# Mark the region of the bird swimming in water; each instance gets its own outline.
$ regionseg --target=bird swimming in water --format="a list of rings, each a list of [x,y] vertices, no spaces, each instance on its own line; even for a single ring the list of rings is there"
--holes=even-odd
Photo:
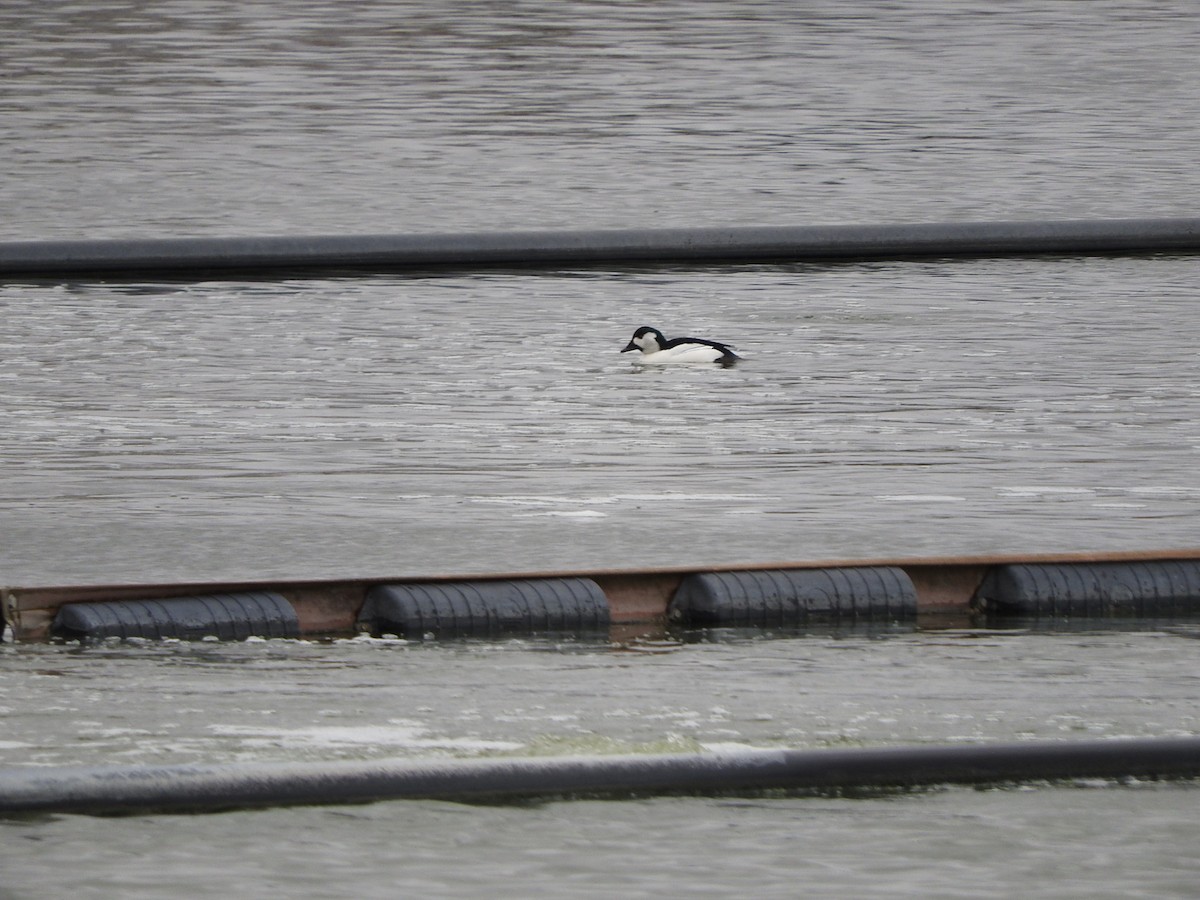
[[[621,352],[641,351],[641,356],[635,361],[647,365],[690,363],[717,363],[725,367],[734,365],[740,358],[727,344],[699,338],[683,337],[667,340],[659,330],[646,325],[637,329],[629,343]]]

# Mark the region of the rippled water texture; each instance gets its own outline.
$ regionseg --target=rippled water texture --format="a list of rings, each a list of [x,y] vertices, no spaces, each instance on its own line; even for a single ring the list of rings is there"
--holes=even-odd
[[[291,642],[0,647],[0,701],[6,712],[0,755],[5,765],[123,764],[152,766],[177,763],[680,751],[737,746],[814,748],[1015,739],[1066,740],[1197,734],[1194,627],[1138,632],[1040,634],[967,632],[737,641],[721,644],[636,643],[623,650],[523,643],[436,646],[361,639],[322,645]],[[658,799],[617,802],[562,801],[491,807],[404,801],[369,806],[107,819],[67,816],[0,823],[0,852],[8,896],[158,897],[168,893],[202,897],[275,891],[297,896],[573,897],[741,896],[751,884],[756,897],[1010,896],[1017,887],[1040,897],[1186,897],[1200,874],[1191,846],[1196,828],[1196,785],[1093,782],[1073,786],[887,793],[862,796]]]
[[[1200,415],[1194,256],[604,270],[177,283],[36,282],[0,285],[0,584],[315,577],[945,554],[1195,546]],[[0,7],[0,239],[883,222],[1196,215],[1200,20],[1192,3],[614,3],[6,2]],[[926,634],[629,647],[415,646],[382,642],[0,647],[0,758],[4,765],[680,749],[730,743],[795,746],[1197,734],[1192,632],[1180,628],[1129,634]],[[1082,789],[945,791],[866,798],[676,799],[485,808],[423,804],[99,820],[71,816],[0,824],[0,897],[361,896],[1189,896],[1197,883],[1195,785],[1095,785]],[[640,324],[732,341],[746,358],[736,369],[638,372],[617,352]]]
[[[894,264],[183,284],[14,284],[0,290],[1,569],[5,582],[396,574],[1045,549],[1123,549],[1193,544],[1198,378],[1192,326],[1193,258]],[[10,238],[221,233],[239,234],[1098,216],[1191,214],[1200,118],[1192,52],[1200,25],[1189,4],[676,4],[502,4],[449,11],[437,4],[291,2],[281,4],[8,3],[1,13],[5,176],[0,182],[1,234]],[[736,371],[633,374],[615,351],[643,323],[735,342],[748,360]]]
[[[1118,790],[984,791],[951,790],[896,799],[660,799],[619,803],[583,802],[516,808],[424,803],[270,811],[212,818],[76,819],[47,824],[36,833],[43,858],[70,859],[73,866],[37,866],[28,855],[6,864],[7,898],[41,897],[57,889],[81,898],[185,896],[216,899],[249,891],[319,898],[391,898],[401,893],[440,898],[549,896],[567,898],[702,896],[798,897],[1006,897],[1018,889],[1038,898],[1184,898],[1192,896],[1198,868],[1184,849],[1195,829],[1196,789],[1146,784]]]
[[[418,574],[936,554],[1171,547],[1194,544],[1200,421],[1200,365],[1194,352],[1192,258],[942,262],[671,271],[143,285],[12,286],[0,290],[6,328],[0,339],[0,455],[5,471],[3,564],[9,583]],[[639,370],[619,350],[641,321],[687,326],[737,343],[746,360],[734,369]]]
[[[8,0],[0,11],[4,178],[0,183],[0,234],[10,238],[113,235],[353,232],[489,228],[912,221],[1194,214],[1200,114],[1194,59],[1200,28],[1192,2],[869,2],[507,2],[453,7],[427,2],[295,0],[267,3]]]

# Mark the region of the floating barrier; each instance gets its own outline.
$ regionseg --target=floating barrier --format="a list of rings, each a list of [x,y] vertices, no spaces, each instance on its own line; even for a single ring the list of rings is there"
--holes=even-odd
[[[982,611],[999,616],[1066,617],[1103,617],[1122,616],[1151,618],[1200,614],[1200,560],[1165,560],[1160,561],[1071,564],[1011,564],[994,567],[987,574],[976,593],[976,604]]]
[[[174,598],[159,600],[127,600],[108,602],[66,604],[59,609],[51,627],[52,634],[66,639],[139,638],[153,639],[174,638],[192,640],[213,637],[223,640],[243,640],[249,637],[283,638],[300,636],[299,620],[294,609],[278,592],[259,592]]]
[[[438,637],[481,637],[508,634],[564,634],[607,633],[610,625],[610,611],[607,598],[597,583],[589,578],[548,578],[540,579],[384,584],[370,589],[358,618],[360,629],[376,634],[391,633],[415,637],[431,634]]]
[[[751,261],[784,261],[1105,253],[1200,250],[1200,217],[1064,221],[1028,221],[874,225],[772,226],[439,234],[295,236],[29,241],[0,243],[0,276],[56,277],[85,274],[136,278],[150,274],[192,278],[233,271],[251,274],[329,270],[348,272],[532,267],[693,262],[700,264]]]
[[[841,568],[710,572],[692,574],[683,579],[669,606],[668,617],[672,622],[695,627],[792,627],[821,622],[878,622],[914,618],[917,613],[917,595],[913,583],[903,569],[896,567],[845,567]]]
[[[285,598],[298,619],[301,636],[349,635],[359,631],[421,634],[441,630],[439,621],[425,626],[417,599],[396,599],[414,587],[443,596],[437,602],[447,623],[465,616],[460,633],[485,634],[488,626],[467,623],[474,614],[466,598],[461,613],[450,598],[464,583],[474,586],[534,582],[543,588],[563,582],[579,583],[587,602],[556,597],[546,619],[517,617],[518,629],[567,626],[569,631],[603,630],[607,621],[616,636],[659,629],[670,619],[684,627],[719,627],[724,620],[748,627],[780,627],[773,605],[780,570],[794,583],[787,587],[797,615],[801,606],[814,624],[829,620],[830,601],[801,598],[797,584],[817,570],[834,582],[853,570],[891,570],[897,581],[863,592],[847,583],[830,590],[837,598],[840,627],[854,610],[852,623],[872,627],[880,622],[866,615],[907,620],[915,601],[917,625],[923,628],[970,627],[984,614],[1000,616],[1063,616],[1072,608],[1094,610],[1087,615],[1157,618],[1200,616],[1196,585],[1200,575],[1200,548],[1168,550],[1004,556],[927,557],[868,560],[834,560],[735,566],[716,571],[681,567],[565,572],[477,573],[456,578],[440,574],[421,578],[303,581],[0,587],[5,641],[38,641],[66,631],[72,619],[55,620],[66,606],[80,607],[69,615],[91,621],[83,607],[118,603],[128,610],[133,602],[215,595],[272,593]],[[1048,594],[1011,586],[1027,579],[1031,583],[1051,571],[1066,585],[1066,573],[1099,572],[1113,585],[1107,594],[1090,587],[1075,594],[1063,587],[1047,588]],[[526,599],[532,617],[540,601]],[[499,610],[482,614],[498,622]],[[378,588],[369,606],[363,601]]]
[[[666,794],[712,795],[769,790],[815,791],[1095,778],[1188,778],[1200,775],[1200,738],[1174,738],[817,750],[733,750],[714,753],[543,758],[493,758],[451,761],[397,761],[131,767],[29,767],[0,769],[0,815],[62,813],[119,814],[214,811],[255,807],[356,803],[403,799],[432,799],[467,802],[509,801],[540,797],[621,797]]]

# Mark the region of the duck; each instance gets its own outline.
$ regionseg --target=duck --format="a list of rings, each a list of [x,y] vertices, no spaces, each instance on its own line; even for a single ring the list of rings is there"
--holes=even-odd
[[[728,345],[712,340],[688,337],[681,337],[667,340],[659,329],[643,325],[635,331],[631,340],[621,352],[641,351],[641,356],[635,361],[647,365],[690,363],[717,363],[725,367],[733,366],[740,358]]]

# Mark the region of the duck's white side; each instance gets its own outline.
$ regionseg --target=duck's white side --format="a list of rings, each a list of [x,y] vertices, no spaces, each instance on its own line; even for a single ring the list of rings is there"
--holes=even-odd
[[[733,365],[739,358],[729,346],[719,342],[702,339],[685,337],[668,340],[656,329],[646,326],[638,328],[629,343],[621,352],[641,351],[637,362],[647,365],[653,365],[695,363],[704,364],[718,363],[725,366]]]

